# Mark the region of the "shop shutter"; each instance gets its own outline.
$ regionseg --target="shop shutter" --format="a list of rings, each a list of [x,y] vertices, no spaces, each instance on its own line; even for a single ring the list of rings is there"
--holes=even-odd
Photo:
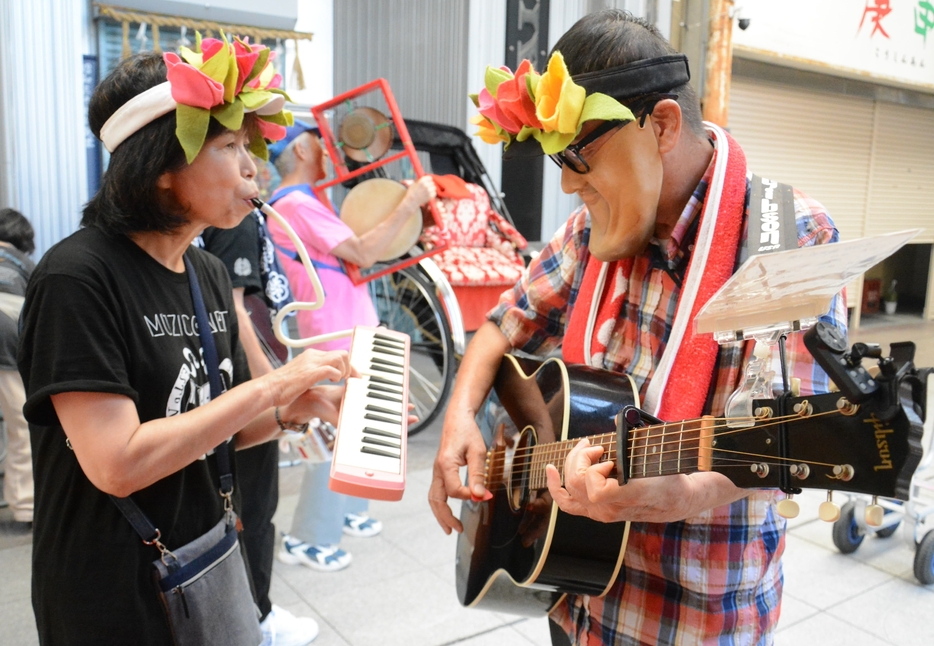
[[[792,185],[820,202],[826,207],[845,240],[866,236],[864,225],[872,144],[873,101],[735,77],[732,82],[729,118],[730,131],[746,152],[749,169],[759,175]]]
[[[912,228],[923,228],[922,233],[911,242],[915,243],[934,243],[934,201],[931,196],[934,191],[934,111],[931,110],[879,102],[876,123],[875,144],[869,196],[865,235],[872,235]]]

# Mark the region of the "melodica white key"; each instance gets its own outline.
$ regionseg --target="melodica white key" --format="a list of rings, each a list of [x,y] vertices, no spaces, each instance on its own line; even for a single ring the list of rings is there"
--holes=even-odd
[[[409,335],[381,328],[356,326],[351,340],[350,363],[362,377],[347,379],[337,431],[329,483],[330,490],[354,496],[384,500],[400,500],[403,494],[405,483],[408,395],[408,371],[410,340]]]

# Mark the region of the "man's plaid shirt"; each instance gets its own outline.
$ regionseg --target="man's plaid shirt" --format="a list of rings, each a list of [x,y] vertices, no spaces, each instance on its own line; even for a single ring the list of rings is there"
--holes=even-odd
[[[666,524],[632,523],[624,564],[615,585],[604,598],[570,595],[551,614],[577,644],[770,644],[780,610],[785,521],[774,511],[779,492],[761,490],[741,500],[680,522]],[[604,369],[630,373],[643,396],[664,351],[676,310],[681,281],[671,278],[693,248],[693,224],[701,211],[712,171],[712,164],[682,213],[669,241],[653,241],[646,252],[635,259],[623,308],[604,358]],[[502,295],[499,305],[489,315],[516,349],[541,356],[559,347],[580,287],[589,253],[590,222],[586,207],[580,207],[527,269],[520,283]],[[722,416],[728,397],[738,386],[753,343],[737,343],[721,346],[708,413]],[[839,241],[838,231],[822,205],[795,190],[794,199],[799,247]],[[800,333],[788,337],[787,360],[790,375],[801,379],[801,394],[827,392],[830,381],[804,347]],[[840,294],[822,319],[846,330],[846,306]],[[737,254],[737,264],[744,259],[745,234]],[[777,374],[774,390],[781,391],[781,374]],[[773,365],[779,366],[776,349]],[[749,183],[746,200],[748,220]]]

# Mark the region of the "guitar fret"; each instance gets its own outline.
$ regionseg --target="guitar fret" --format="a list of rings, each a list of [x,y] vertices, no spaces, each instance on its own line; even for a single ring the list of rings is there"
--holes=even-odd
[[[677,463],[677,470],[679,474],[681,471],[681,453],[683,442],[684,425],[684,421],[682,421],[680,427],[678,446]]]
[[[647,475],[648,455],[648,448],[650,436],[650,431],[651,427],[646,427],[646,434],[643,445],[643,452],[642,473],[643,478]]]

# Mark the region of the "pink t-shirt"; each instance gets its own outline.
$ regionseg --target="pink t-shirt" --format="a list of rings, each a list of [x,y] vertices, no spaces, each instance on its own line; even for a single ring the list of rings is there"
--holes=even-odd
[[[379,322],[367,285],[355,286],[343,270],[338,259],[330,251],[353,235],[352,230],[316,198],[308,185],[288,186],[276,192],[270,202],[292,227],[303,242],[316,270],[325,293],[324,307],[311,311],[297,311],[298,328],[302,338],[349,329],[357,325],[377,326]],[[274,218],[268,218],[267,223],[292,289],[295,300],[309,302],[316,300],[313,289],[301,260],[295,260],[295,246]],[[312,346],[321,350],[350,349],[350,337]]]

